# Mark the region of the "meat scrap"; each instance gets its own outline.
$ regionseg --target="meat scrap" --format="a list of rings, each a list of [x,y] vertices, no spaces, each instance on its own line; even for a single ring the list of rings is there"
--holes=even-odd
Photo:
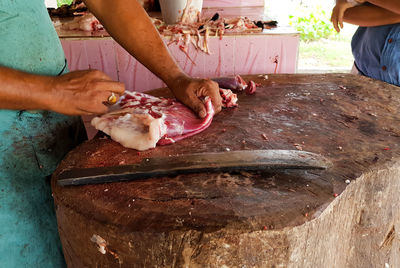
[[[157,145],[164,145],[173,143],[182,139],[196,134],[207,128],[211,123],[214,113],[213,107],[210,99],[205,100],[207,114],[204,119],[200,119],[188,107],[173,99],[159,98],[142,93],[136,92],[127,92],[121,99],[118,105],[118,110],[113,111],[98,117],[93,118],[91,123],[97,129],[102,131],[110,136],[113,140],[118,142],[125,147],[140,150],[145,150],[153,148]]]
[[[220,87],[220,88],[229,89],[236,91],[241,91],[245,90],[246,94],[250,95],[255,93],[257,85],[254,81],[249,81],[247,84],[245,81],[240,75],[236,75],[235,77],[225,77],[213,78],[212,80],[218,83]]]
[[[104,27],[94,15],[90,13],[86,13],[86,14],[77,19],[77,20],[69,22],[66,22],[61,25],[61,29],[68,30],[78,30],[92,32],[98,31],[104,29]]]
[[[243,91],[248,86],[246,82],[244,81],[240,75],[236,75],[235,77],[223,77],[213,78],[212,80],[218,83],[221,88],[229,89],[239,91]]]
[[[184,24],[188,24],[198,22],[200,19],[200,11],[191,6],[192,0],[187,0],[187,2],[180,20],[180,23]]]
[[[248,85],[245,90],[246,90],[246,94],[249,95],[251,95],[255,93],[256,91],[256,83],[253,81],[249,81]]]
[[[247,17],[223,18],[217,13],[210,18],[202,18],[199,12],[196,13],[185,8],[184,13],[179,23],[170,25],[166,24],[160,19],[152,18],[154,26],[158,29],[159,33],[166,37],[169,37],[171,41],[169,44],[175,43],[183,48],[180,49],[184,52],[188,49],[184,47],[191,44],[198,50],[202,51],[210,55],[210,51],[208,46],[209,40],[209,36],[218,36],[221,40],[225,33],[240,33],[259,32],[263,30],[264,24],[258,21],[258,25]],[[177,33],[181,35],[189,34],[189,42],[183,40]]]
[[[98,251],[103,254],[106,254],[107,242],[100,236],[96,234],[93,234],[90,240],[97,245]]]
[[[237,101],[238,99],[236,94],[231,91],[232,90],[220,88],[219,90],[222,98],[222,106],[225,108],[229,108],[238,106]]]

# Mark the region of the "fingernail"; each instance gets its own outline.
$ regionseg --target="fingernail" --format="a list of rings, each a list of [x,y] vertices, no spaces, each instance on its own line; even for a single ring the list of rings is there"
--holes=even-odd
[[[203,109],[202,111],[200,111],[199,115],[202,119],[203,118],[206,116],[206,113]]]

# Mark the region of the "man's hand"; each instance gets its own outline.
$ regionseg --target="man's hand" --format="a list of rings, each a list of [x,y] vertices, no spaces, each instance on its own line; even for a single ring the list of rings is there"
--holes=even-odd
[[[50,91],[52,96],[49,100],[50,102],[48,103],[49,109],[63,114],[72,115],[85,115],[106,113],[108,110],[107,100],[113,92],[117,98],[124,93],[125,88],[123,83],[112,81],[112,79],[103,72],[95,70],[86,70],[84,71],[77,71],[68,73],[64,75],[52,78],[51,88]]]
[[[176,98],[191,108],[202,118],[206,115],[205,107],[199,97],[210,96],[216,113],[221,110],[221,99],[217,84],[209,80],[201,79],[192,79],[184,74],[171,55],[166,45],[160,37],[159,33],[152,23],[148,15],[138,1],[134,0],[120,0],[116,1],[104,0],[84,0],[88,7],[101,22],[113,38],[133,56],[146,67],[167,84],[174,94]]]
[[[358,4],[348,2],[345,0],[337,0],[336,4],[332,11],[331,20],[336,31],[340,33],[340,29],[343,28],[343,19],[345,11],[349,8],[353,7]]]
[[[68,115],[83,115],[104,113],[108,111],[107,102],[113,92],[117,99],[124,91],[124,84],[112,81],[111,78],[102,72],[94,70],[72,72],[61,76],[45,76],[32,74],[0,66],[0,109],[21,110],[49,110]]]
[[[174,81],[169,87],[177,99],[189,107],[197,113],[199,117],[204,118],[206,115],[206,109],[202,100],[200,99],[207,96],[211,98],[214,107],[215,113],[221,112],[222,99],[219,92],[219,87],[217,83],[208,79],[197,79],[191,78],[187,76],[182,76]]]

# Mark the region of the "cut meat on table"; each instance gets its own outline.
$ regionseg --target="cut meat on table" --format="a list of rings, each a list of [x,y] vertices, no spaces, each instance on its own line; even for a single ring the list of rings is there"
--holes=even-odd
[[[68,22],[63,23],[61,27],[62,29],[67,30],[76,30],[87,31],[92,32],[104,29],[103,25],[102,25],[94,15],[90,13],[87,13],[81,17],[76,21]]]
[[[249,81],[247,84],[245,81],[240,75],[236,75],[235,77],[223,77],[213,78],[212,80],[218,83],[220,88],[228,89],[236,91],[241,91],[245,90],[246,94],[251,95],[255,93],[257,84],[253,81]]]
[[[240,75],[236,75],[235,77],[223,77],[213,78],[212,80],[218,83],[218,84],[221,88],[234,90],[239,91],[241,91],[245,89],[248,85]]]
[[[212,18],[202,18],[198,11],[185,8],[181,22],[169,25],[156,18],[152,18],[153,24],[157,29],[161,35],[170,39],[167,45],[175,44],[179,46],[181,50],[185,53],[188,58],[189,55],[187,51],[191,43],[196,50],[202,51],[205,53],[210,54],[209,44],[209,36],[218,36],[222,40],[224,33],[244,33],[261,32],[263,29],[263,25],[260,21],[260,27],[247,17],[225,18],[220,17],[217,12]],[[190,1],[188,1],[187,6],[190,6]]]
[[[245,90],[247,95],[251,95],[255,93],[256,89],[256,85],[257,86],[255,82],[253,81],[249,81],[248,85]]]
[[[222,98],[222,106],[226,108],[234,107],[238,106],[237,101],[238,99],[236,94],[231,91],[232,90],[220,88],[220,94]]]
[[[173,99],[159,98],[142,93],[136,92],[127,92],[121,99],[119,103],[119,109],[95,118],[91,122],[95,128],[102,131],[110,136],[113,140],[118,142],[125,147],[140,150],[146,150],[155,147],[157,144],[162,145],[170,144],[182,139],[196,134],[207,128],[211,123],[214,113],[212,103],[208,97],[205,101],[207,113],[205,118],[201,119],[188,108],[184,105]]]
[[[97,129],[109,135],[113,140],[118,142],[125,147],[140,150],[145,150],[153,148],[157,145],[166,145],[194,135],[206,129],[211,123],[214,114],[214,110],[210,98],[205,99],[207,114],[204,119],[198,118],[196,114],[186,106],[174,99],[160,98],[137,92],[127,92],[120,100],[117,105],[118,109],[98,117],[93,118],[92,125]],[[251,80],[248,86],[244,80],[238,75],[234,77],[213,79],[219,83],[223,107],[228,108],[237,106],[237,95],[230,90],[247,90],[251,85]],[[221,87],[227,87],[231,89],[225,89]]]

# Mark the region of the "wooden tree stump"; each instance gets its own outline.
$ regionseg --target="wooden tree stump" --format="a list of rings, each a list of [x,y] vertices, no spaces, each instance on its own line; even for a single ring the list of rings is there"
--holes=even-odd
[[[225,110],[216,116],[210,128],[198,135],[171,145],[143,152],[127,149],[107,138],[97,138],[83,144],[68,154],[53,176],[52,183],[60,234],[68,267],[376,267],[400,267],[400,245],[399,241],[400,219],[400,91],[398,87],[364,77],[347,74],[324,74],[320,75],[270,75],[268,80],[255,76],[249,77],[262,84],[254,95],[239,94],[239,108]],[[206,173],[147,179],[138,181],[71,187],[59,187],[56,182],[58,174],[65,168],[107,166],[138,163],[145,158],[191,153],[224,151],[234,150],[277,149],[297,149],[318,153],[332,160],[333,166],[325,171],[285,171],[274,173],[257,172],[219,173]],[[165,89],[151,92],[156,95],[169,95]]]

